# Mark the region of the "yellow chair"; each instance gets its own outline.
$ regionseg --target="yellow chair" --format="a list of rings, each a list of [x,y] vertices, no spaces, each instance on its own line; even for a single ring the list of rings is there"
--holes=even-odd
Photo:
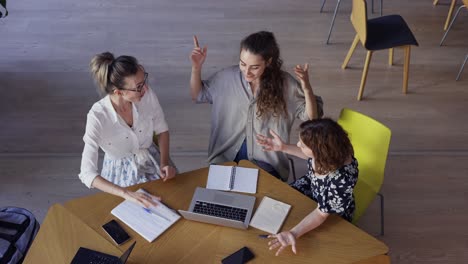
[[[379,50],[389,49],[389,65],[393,65],[393,48],[398,47],[404,48],[405,52],[404,66],[403,87],[403,93],[407,94],[410,58],[410,51],[411,45],[419,46],[411,31],[402,17],[398,15],[389,15],[367,20],[367,8],[365,0],[353,0],[352,12],[351,17],[351,21],[357,33],[354,40],[342,65],[342,69],[346,69],[349,61],[359,41],[360,41],[367,51],[366,58],[357,100],[361,100],[363,94],[370,62],[373,52]]]
[[[367,116],[352,110],[344,108],[341,112],[338,122],[347,133],[353,146],[355,158],[358,160],[359,173],[357,185],[355,187],[354,191],[356,207],[352,223],[356,224],[367,208],[375,198],[376,195],[379,195],[381,208],[381,235],[384,235],[384,198],[380,191],[384,177],[384,173],[389,147],[391,135],[390,129],[377,121]]]

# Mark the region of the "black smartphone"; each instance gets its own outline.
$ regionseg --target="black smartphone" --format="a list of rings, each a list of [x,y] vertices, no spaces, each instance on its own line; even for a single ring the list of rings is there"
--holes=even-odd
[[[222,264],[242,264],[247,262],[254,258],[254,254],[251,252],[249,248],[245,247],[244,247],[223,259],[222,260]]]
[[[106,232],[114,241],[117,245],[120,245],[130,239],[130,236],[128,234],[120,225],[116,220],[112,220],[102,226],[103,228]]]

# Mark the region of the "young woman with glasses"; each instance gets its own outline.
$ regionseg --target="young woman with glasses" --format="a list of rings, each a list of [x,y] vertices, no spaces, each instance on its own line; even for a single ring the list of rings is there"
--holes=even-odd
[[[250,160],[271,174],[286,182],[289,175],[289,163],[286,155],[278,152],[265,152],[255,144],[255,134],[267,134],[271,128],[280,134],[282,138],[288,139],[295,117],[304,120],[315,119],[323,114],[321,97],[315,95],[309,82],[307,63],[304,67],[297,65],[294,70],[299,82],[288,73],[282,70],[282,63],[279,47],[272,32],[261,31],[250,35],[243,39],[240,46],[239,64],[224,69],[215,73],[205,81],[201,79],[202,66],[207,56],[207,47],[200,48],[196,36],[194,36],[194,47],[190,56],[192,67],[190,90],[192,98],[196,103],[212,103],[211,132],[208,153],[208,160],[212,163],[219,163],[244,159]]]
[[[123,188],[129,186],[153,180],[161,179],[165,181],[176,176],[177,170],[170,158],[169,151],[169,131],[164,115],[156,95],[147,84],[148,74],[135,58],[130,56],[122,56],[115,58],[112,53],[105,52],[94,56],[90,64],[91,72],[98,86],[103,98],[93,105],[87,116],[86,130],[83,139],[85,144],[82,156],[80,178],[83,183],[89,188],[94,187],[106,192],[137,203],[145,207],[156,204],[151,200],[158,197],[130,191]],[[98,173],[98,151],[99,147],[105,152],[102,171]],[[153,142],[153,134],[158,136],[158,147]]]

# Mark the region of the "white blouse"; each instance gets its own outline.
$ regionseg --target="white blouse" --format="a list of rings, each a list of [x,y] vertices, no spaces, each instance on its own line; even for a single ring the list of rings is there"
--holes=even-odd
[[[144,163],[149,156],[147,153],[153,139],[153,133],[159,134],[168,131],[168,126],[157,97],[149,86],[147,91],[139,103],[132,103],[133,119],[133,125],[131,129],[126,123],[116,112],[108,95],[93,105],[87,116],[86,130],[83,139],[85,146],[82,154],[80,179],[89,189],[95,177],[99,175],[98,170],[98,151],[99,147],[103,150],[108,158],[113,159],[119,159],[135,155],[134,162],[139,163]],[[138,163],[133,165],[138,168]]]

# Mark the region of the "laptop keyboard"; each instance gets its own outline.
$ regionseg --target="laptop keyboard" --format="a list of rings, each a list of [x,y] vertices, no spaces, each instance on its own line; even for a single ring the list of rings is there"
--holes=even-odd
[[[203,214],[222,218],[244,222],[248,210],[246,209],[239,208],[222,205],[210,203],[202,201],[196,201],[193,211],[195,213]]]
[[[109,256],[98,255],[100,254],[94,254],[92,258],[89,263],[90,264],[115,264],[117,263],[116,259],[108,257]]]

